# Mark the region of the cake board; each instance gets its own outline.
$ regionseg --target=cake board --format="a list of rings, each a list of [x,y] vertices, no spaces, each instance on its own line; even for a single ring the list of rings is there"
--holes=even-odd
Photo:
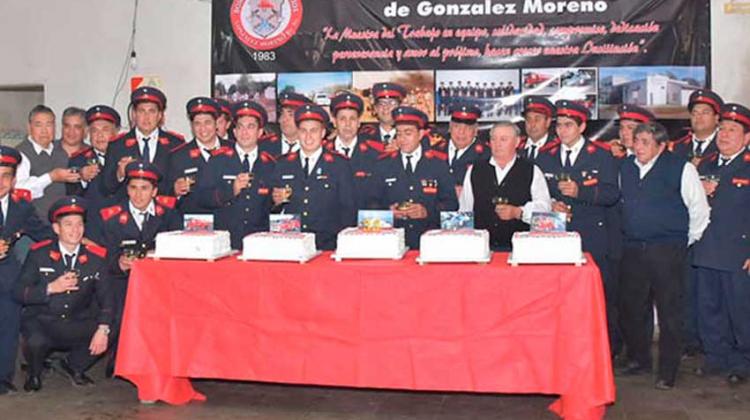
[[[469,259],[462,261],[456,261],[458,260],[451,261],[447,261],[431,259],[425,259],[420,254],[415,260],[419,265],[432,264],[487,264],[491,262],[492,258],[492,252],[489,255],[483,258],[479,259]]]
[[[304,264],[310,261],[323,253],[319,250],[314,253],[310,255],[297,259],[275,258],[249,258],[241,255],[236,258],[240,261],[246,261],[244,262],[252,261],[275,262],[296,262],[300,264]]]
[[[577,261],[571,262],[520,262],[513,260],[512,252],[508,257],[507,263],[512,267],[516,267],[520,265],[573,265],[577,267],[581,267],[587,263],[586,257],[581,257],[581,259]]]
[[[156,260],[169,260],[173,259],[178,260],[191,260],[212,262],[234,255],[240,251],[233,250],[229,250],[224,252],[215,254],[211,256],[202,258],[188,257],[170,255],[168,256],[157,255],[155,251],[152,251],[147,254],[147,257]]]
[[[403,251],[396,255],[392,257],[366,257],[358,256],[354,257],[342,255],[340,255],[336,252],[331,255],[331,258],[337,262],[341,262],[343,260],[402,260],[406,253],[407,253],[409,249],[407,246]]]

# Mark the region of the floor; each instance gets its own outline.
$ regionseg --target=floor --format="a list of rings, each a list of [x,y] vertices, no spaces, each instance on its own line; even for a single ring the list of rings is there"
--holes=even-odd
[[[43,391],[34,394],[18,393],[0,398],[0,420],[24,419],[87,420],[131,419],[148,420],[205,419],[433,419],[555,419],[546,408],[555,398],[547,396],[404,392],[297,386],[243,382],[195,381],[194,386],[209,397],[207,403],[195,403],[181,407],[173,407],[162,404],[145,405],[138,403],[135,388],[123,380],[104,380],[102,366],[96,366],[90,374],[98,383],[94,387],[74,388],[62,376],[53,372],[45,379]],[[616,404],[608,409],[606,419],[731,420],[750,420],[750,383],[730,388],[722,378],[698,378],[691,373],[699,359],[685,361],[676,389],[672,391],[657,391],[652,388],[652,377],[616,377],[618,394]],[[24,378],[19,373],[16,382],[20,389]]]

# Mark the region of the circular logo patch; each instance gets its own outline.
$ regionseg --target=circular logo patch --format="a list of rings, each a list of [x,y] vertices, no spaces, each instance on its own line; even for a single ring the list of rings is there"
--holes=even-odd
[[[302,20],[303,11],[302,0],[233,0],[230,12],[230,20],[235,36],[247,47],[257,50],[269,50],[277,48],[283,45],[296,34]]]

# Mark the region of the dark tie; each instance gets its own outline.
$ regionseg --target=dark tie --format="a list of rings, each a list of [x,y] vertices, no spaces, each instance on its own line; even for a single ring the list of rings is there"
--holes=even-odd
[[[305,157],[304,160],[304,167],[303,165],[304,176],[306,179],[309,175],[309,157]]]
[[[383,136],[383,140],[385,143],[389,143],[391,138],[391,134],[384,134]]]
[[[721,157],[719,166],[721,167],[725,166],[729,164],[730,159],[728,158]]]
[[[246,173],[250,173],[250,167],[249,158],[249,154],[245,154],[244,157],[242,164]]]
[[[535,158],[536,150],[537,145],[530,145],[529,150],[528,148],[528,153],[527,157],[529,160],[533,160]]]
[[[77,254],[64,254],[64,258],[65,266],[66,270],[72,270],[73,268],[73,263],[75,259],[76,255]]]
[[[695,141],[695,146],[693,152],[693,156],[697,157],[702,155],[703,141]]]
[[[102,167],[105,163],[105,154],[97,152],[96,154],[99,162]]]
[[[343,151],[344,151],[344,155],[347,157],[349,157],[350,148],[348,147],[342,147]]]
[[[407,162],[406,165],[406,170],[407,174],[413,174],[412,157],[412,155],[406,155]]]
[[[566,155],[564,165],[565,168],[568,168],[572,167],[571,160],[571,156],[572,150],[567,150],[565,151]]]
[[[451,159],[450,162],[449,166],[452,167],[457,159],[458,151],[458,149],[455,149]]]
[[[286,144],[288,148],[287,149],[287,153],[288,153],[292,152],[293,148],[295,144],[296,143],[292,143],[285,141]]]
[[[1,204],[0,207],[0,226],[1,228],[4,224],[4,215]]]
[[[147,163],[150,163],[150,153],[149,140],[151,140],[147,137],[144,137],[143,140],[144,145],[143,147],[142,160]]]
[[[143,229],[148,221],[149,221],[149,216],[150,216],[148,212],[141,212],[142,220],[141,226],[141,230],[143,230]]]

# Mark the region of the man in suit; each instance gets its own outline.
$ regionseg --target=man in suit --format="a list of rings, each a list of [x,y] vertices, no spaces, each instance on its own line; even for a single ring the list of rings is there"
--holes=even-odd
[[[394,109],[401,105],[407,94],[406,89],[401,85],[394,83],[385,82],[373,85],[372,90],[372,101],[376,117],[379,122],[375,125],[367,125],[362,128],[363,132],[381,142],[388,152],[396,150],[397,146],[393,141],[396,136],[396,130],[393,118],[393,113]]]
[[[449,125],[449,141],[447,152],[449,171],[453,178],[458,197],[460,195],[467,168],[479,160],[487,159],[490,155],[490,149],[477,138],[478,120],[481,116],[481,109],[477,106],[464,103],[454,103],[450,108],[451,119]]]
[[[519,155],[534,162],[538,156],[541,149],[546,146],[548,142],[559,142],[559,139],[550,139],[549,133],[553,118],[555,117],[555,105],[543,96],[529,95],[524,98],[524,110],[523,114],[524,118],[526,135],[519,145]]]
[[[223,147],[213,153],[205,168],[201,171],[197,192],[201,205],[213,210],[215,229],[229,230],[233,249],[241,249],[243,238],[248,234],[268,230],[271,204],[271,180],[276,160],[270,153],[259,151],[258,141],[267,122],[267,114],[262,105],[251,101],[242,101],[233,105],[233,136],[236,140],[235,144]]]
[[[344,228],[356,225],[356,216],[351,169],[347,159],[341,155],[325,151],[322,146],[329,120],[327,111],[319,106],[307,103],[295,110],[295,121],[298,127],[300,138],[300,150],[283,156],[277,161],[272,180],[274,205],[283,207],[282,212],[301,215],[302,231],[315,233],[317,249],[335,250],[337,233]],[[292,189],[292,195],[288,196],[288,189]],[[286,198],[289,202],[284,204]]]
[[[112,197],[104,193],[102,183],[101,169],[106,161],[106,154],[110,141],[116,137],[119,131],[121,122],[119,113],[111,107],[104,105],[96,105],[86,110],[86,119],[88,124],[91,146],[87,147],[70,157],[69,162],[69,168],[79,171],[81,179],[78,183],[67,183],[67,194],[80,196],[87,199],[87,209],[89,216],[98,214],[98,210],[111,204]]]
[[[724,102],[718,94],[707,89],[700,89],[693,92],[689,98],[688,108],[690,115],[691,132],[669,145],[670,149],[673,153],[690,161],[697,166],[702,157],[717,152],[715,139],[718,131],[719,115]]]
[[[133,262],[147,251],[154,248],[156,234],[164,231],[179,230],[183,228],[182,214],[176,209],[177,199],[173,197],[158,195],[158,188],[162,175],[156,165],[135,160],[130,162],[124,169],[124,185],[128,196],[115,205],[101,209],[92,229],[91,236],[93,240],[107,248],[108,268],[112,284],[115,313],[114,311],[113,333],[111,337],[112,351],[116,350],[116,342],[123,311],[129,275]],[[114,365],[111,357],[106,376],[111,376]]]
[[[384,150],[382,143],[366,135],[359,132],[361,115],[364,110],[364,103],[360,97],[350,92],[346,92],[332,98],[330,108],[336,130],[336,139],[324,141],[324,147],[327,151],[340,154],[347,158],[351,167],[355,198],[356,209],[363,209],[367,208],[368,193],[371,188],[372,175],[379,156]]]
[[[0,396],[16,390],[13,380],[15,370],[20,322],[20,307],[11,294],[20,273],[20,263],[13,254],[11,249],[16,240],[23,235],[28,235],[36,240],[51,238],[53,233],[49,226],[41,221],[31,202],[31,193],[27,190],[14,189],[16,170],[22,158],[20,152],[6,146],[0,146]]]
[[[616,288],[612,281],[608,258],[608,230],[606,224],[607,209],[617,203],[619,196],[616,167],[609,152],[596,143],[589,141],[584,135],[591,114],[586,107],[573,101],[561,100],[555,103],[557,116],[556,131],[561,145],[543,149],[535,160],[545,174],[552,199],[552,211],[566,213],[568,217],[567,230],[579,232],[582,239],[583,251],[591,253],[600,271],[607,300],[608,325],[610,340],[617,335],[616,311],[617,299],[615,294]]]
[[[186,106],[187,111],[194,137],[192,141],[181,144],[171,151],[167,174],[168,182],[171,188],[170,193],[178,198],[178,207],[183,214],[211,214],[211,209],[201,205],[198,195],[193,193],[201,186],[196,184],[200,179],[200,174],[206,167],[212,153],[222,147],[228,147],[231,143],[219,139],[217,135],[217,120],[221,107],[212,99],[205,97],[197,97],[190,100]]]
[[[624,242],[619,291],[621,327],[630,360],[620,373],[626,375],[651,374],[651,338],[644,326],[651,310],[651,300],[655,301],[658,313],[659,329],[659,360],[655,388],[662,390],[673,389],[679,368],[682,344],[684,278],[687,250],[690,245],[700,239],[709,221],[710,210],[695,167],[685,160],[666,151],[668,136],[663,126],[654,122],[639,125],[634,132],[634,155],[621,165],[620,179]]]
[[[372,200],[376,202],[379,208],[393,210],[396,226],[405,229],[407,247],[418,250],[420,237],[427,230],[440,228],[440,211],[454,211],[458,209],[458,203],[455,191],[455,182],[450,174],[445,154],[434,150],[426,150],[421,142],[428,119],[427,115],[413,107],[401,106],[393,110],[393,118],[397,132],[396,142],[398,150],[384,154],[381,161],[376,168],[376,175],[373,181],[373,191]]]
[[[724,374],[730,386],[745,383],[750,373],[750,282],[750,170],[750,153],[746,150],[750,142],[750,110],[742,105],[729,103],[722,106],[720,128],[716,141],[718,156],[701,163],[699,170],[705,177],[702,182],[711,208],[711,220],[701,239],[693,248],[693,264],[695,268],[698,294],[698,326],[705,354],[704,363],[697,373],[702,374]]]
[[[116,195],[119,200],[126,195],[125,186],[125,168],[131,161],[138,160],[155,165],[162,174],[167,174],[170,151],[185,141],[180,135],[161,129],[167,102],[166,96],[159,90],[153,87],[142,87],[132,91],[131,100],[132,115],[135,125],[130,131],[119,136],[109,144],[106,162],[103,169],[103,190],[105,194]],[[165,177],[159,186],[160,191],[166,192],[172,189]]]
[[[39,391],[42,387],[41,376],[46,356],[53,350],[69,351],[67,357],[61,361],[61,368],[75,386],[86,386],[94,383],[85,373],[108,348],[108,338],[113,317],[113,303],[106,261],[106,249],[97,245],[82,245],[86,210],[84,199],[70,195],[55,202],[50,209],[49,219],[58,239],[39,242],[34,245],[23,267],[20,279],[14,289],[16,299],[23,304],[22,326],[21,330],[24,338],[23,351],[28,364],[27,378],[23,388],[28,392]]]
[[[490,232],[490,244],[493,249],[507,251],[511,249],[511,240],[514,233],[520,231],[528,231],[533,212],[548,212],[551,206],[549,191],[542,172],[537,165],[527,159],[519,158],[520,129],[515,124],[505,121],[494,124],[490,132],[490,140],[491,156],[477,161],[467,169],[459,202],[461,211],[473,211],[475,216],[475,228],[486,229]]]

